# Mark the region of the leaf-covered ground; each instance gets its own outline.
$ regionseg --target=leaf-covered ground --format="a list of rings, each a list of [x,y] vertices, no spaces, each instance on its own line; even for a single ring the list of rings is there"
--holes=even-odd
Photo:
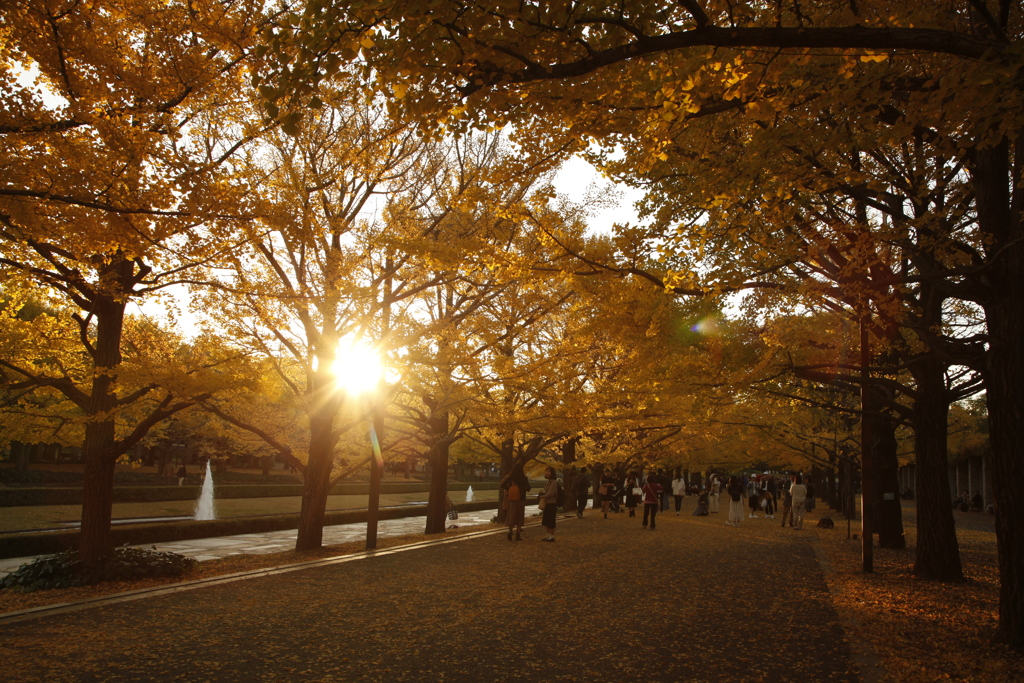
[[[1019,655],[987,645],[997,600],[993,534],[982,516],[958,521],[970,583],[966,587],[915,581],[908,574],[913,551],[877,551],[875,575],[859,573],[859,544],[846,540],[846,529],[782,529],[776,520],[744,519],[741,528],[726,527],[722,515],[707,518],[659,516],[657,531],[643,531],[637,518],[588,512],[587,519],[561,521],[556,544],[540,543],[540,528],[528,528],[525,543],[508,543],[502,534],[353,562],[45,617],[0,627],[0,656],[6,681],[83,680],[566,681],[859,681],[846,638],[867,639],[884,669],[880,679],[898,681],[1015,681],[1024,664]],[[242,557],[203,563],[189,579],[361,550],[358,543],[313,554]],[[21,597],[0,593],[0,611],[69,599],[140,587],[136,584],[49,592]],[[815,546],[834,568],[825,579],[815,555]],[[843,632],[838,616],[861,625],[852,633]],[[382,539],[382,548],[424,539]]]
[[[562,521],[556,544],[541,543],[539,529],[528,529],[526,542],[509,542],[500,534],[349,563],[248,580],[0,626],[0,654],[6,681],[109,680],[544,681],[853,681],[858,679],[811,541],[814,532],[783,529],[773,520],[746,520],[740,529],[725,527],[724,514],[707,518],[663,516],[655,532],[641,530],[639,520],[617,514],[607,521],[591,511],[586,519]]]
[[[856,622],[859,637],[870,642],[885,672],[884,680],[905,683],[930,683],[934,681],[967,681],[981,683],[1008,683],[1024,680],[1024,655],[989,643],[997,622],[999,585],[995,537],[991,517],[975,513],[955,512],[962,563],[968,579],[967,584],[952,584],[915,579],[912,574],[916,533],[913,504],[903,511],[909,549],[898,551],[875,548],[873,575],[861,572],[860,540],[847,540],[845,521],[831,531],[817,531],[826,556],[835,571],[827,576],[834,593],[834,603],[840,614]]]

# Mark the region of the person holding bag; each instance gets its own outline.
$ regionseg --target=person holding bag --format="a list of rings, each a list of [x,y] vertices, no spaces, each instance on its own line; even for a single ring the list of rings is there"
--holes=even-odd
[[[545,470],[544,477],[548,480],[544,492],[540,493],[539,500],[543,511],[542,516],[542,524],[548,532],[547,537],[540,540],[547,542],[555,542],[555,537],[556,517],[558,506],[558,488],[557,475],[553,467],[549,467]]]
[[[660,506],[660,494],[663,488],[660,483],[655,482],[652,477],[649,477],[643,489],[644,497],[645,510],[642,524],[644,529],[648,529],[648,515],[650,518],[650,529],[655,530],[655,520],[658,509]]]

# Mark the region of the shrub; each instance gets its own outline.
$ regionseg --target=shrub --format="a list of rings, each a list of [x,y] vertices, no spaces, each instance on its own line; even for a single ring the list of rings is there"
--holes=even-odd
[[[28,592],[32,591],[90,585],[106,581],[123,581],[154,577],[168,577],[184,575],[198,563],[195,559],[169,552],[123,547],[115,549],[111,555],[92,562],[84,562],[78,559],[78,550],[70,550],[48,557],[40,558],[20,568],[0,581],[0,588]]]

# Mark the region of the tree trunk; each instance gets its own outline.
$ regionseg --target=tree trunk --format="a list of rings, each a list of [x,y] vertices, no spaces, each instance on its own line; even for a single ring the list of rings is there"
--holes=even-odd
[[[985,251],[989,261],[979,283],[985,290],[985,308],[989,347],[983,368],[989,416],[1000,580],[999,622],[995,640],[1024,648],[1024,515],[1020,514],[1024,506],[1024,396],[1024,276],[1024,230],[1021,223],[1020,168],[1024,160],[1024,143],[1018,138],[1014,147],[1005,137],[999,144],[974,151],[971,173],[976,196],[978,223],[986,242]]]
[[[829,451],[829,466],[825,468],[826,484],[826,499],[830,508],[834,510],[839,509],[838,498],[838,494],[836,484],[836,470],[835,466],[836,460],[836,455],[834,451]]]
[[[10,445],[12,459],[15,461],[15,467],[17,472],[29,472],[30,452],[27,446],[19,441],[12,441]]]
[[[576,460],[576,439],[570,439],[561,445],[563,469],[563,486],[565,493],[565,504],[563,510],[575,510],[577,501],[576,488],[576,478],[578,474],[577,468],[573,464]]]
[[[948,400],[945,390],[944,369],[940,362],[927,358],[911,365],[917,384],[918,396],[914,406],[917,506],[917,539],[914,571],[919,577],[947,581],[963,581],[963,574],[949,492],[947,440]]]
[[[111,533],[113,475],[116,458],[110,455],[110,447],[114,439],[114,424],[111,419],[103,422],[87,424],[83,446],[84,471],[82,516],[79,543],[79,555],[81,560],[90,562],[110,554],[112,550]]]
[[[879,417],[875,421],[873,432],[876,443],[875,458],[875,506],[879,547],[890,549],[902,549],[906,547],[906,542],[902,520],[901,502],[898,493],[898,442],[896,436],[898,423],[889,417]]]
[[[315,550],[322,546],[324,520],[333,464],[334,438],[333,433],[333,416],[337,411],[326,405],[310,418],[310,438],[309,459],[304,472],[304,486],[295,551]]]
[[[93,353],[94,374],[90,394],[84,411],[91,419],[87,422],[83,444],[84,477],[79,554],[81,560],[89,562],[110,554],[112,550],[110,530],[114,465],[119,454],[115,452],[116,429],[114,417],[117,399],[114,389],[116,370],[122,359],[120,348],[126,300],[103,296],[93,303],[96,322],[96,334]],[[128,262],[127,266],[129,274],[132,266]]]
[[[514,441],[511,437],[505,439],[502,444],[499,467],[499,481],[503,481],[511,472],[513,460],[513,455]],[[504,498],[504,491],[499,488],[499,506],[496,519],[499,524],[504,524],[506,517],[506,510],[502,509],[502,505]]]
[[[431,416],[428,421],[434,442],[430,459],[431,467],[425,534],[432,534],[443,533],[446,527],[447,515],[447,504],[448,466],[450,443],[448,439],[449,421],[448,411],[444,411]]]

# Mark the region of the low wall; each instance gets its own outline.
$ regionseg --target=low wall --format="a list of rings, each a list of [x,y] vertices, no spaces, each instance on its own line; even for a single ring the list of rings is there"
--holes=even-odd
[[[244,534],[297,529],[299,514],[230,518],[207,521],[180,521],[111,526],[113,546],[150,544]],[[77,546],[80,531],[74,530],[9,534],[0,534],[0,558],[24,557],[57,553]],[[326,512],[325,526],[367,522],[367,509]],[[426,516],[426,505],[417,506],[380,508],[379,520]],[[469,503],[456,503],[456,510],[463,512],[497,509],[498,501],[482,501]]]

